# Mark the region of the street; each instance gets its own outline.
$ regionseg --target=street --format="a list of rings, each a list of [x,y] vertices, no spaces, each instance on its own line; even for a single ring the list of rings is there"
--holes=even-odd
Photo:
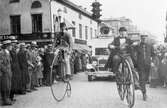
[[[69,99],[69,97],[65,97],[65,99],[61,102],[56,102],[53,98],[49,87],[42,87],[38,89],[40,90],[30,93],[26,95],[22,95],[16,96],[17,100],[15,104],[9,107],[10,106],[1,106],[1,108],[128,108],[126,104],[126,102],[122,102],[119,97],[117,91],[115,83],[111,81],[97,80],[98,81],[89,82],[87,81],[87,77],[85,73],[80,73],[76,75],[75,75],[72,81],[71,80],[72,91],[72,95]],[[149,88],[148,86],[148,99],[145,103],[142,99],[142,96],[140,92],[141,91],[136,91],[136,99],[135,103],[134,108],[166,108],[167,104],[166,102],[167,98],[167,89],[158,87],[159,88]]]

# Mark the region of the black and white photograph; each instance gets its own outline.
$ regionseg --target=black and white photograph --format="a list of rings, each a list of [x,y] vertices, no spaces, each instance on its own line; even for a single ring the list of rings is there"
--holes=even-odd
[[[0,0],[0,108],[167,108],[167,20],[167,0]]]

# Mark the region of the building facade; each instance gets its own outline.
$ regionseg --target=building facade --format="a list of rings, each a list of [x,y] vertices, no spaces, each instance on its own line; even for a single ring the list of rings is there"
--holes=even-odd
[[[114,38],[115,37],[119,35],[119,28],[122,27],[126,27],[128,31],[130,36],[132,36],[133,39],[139,39],[139,34],[136,26],[133,25],[131,20],[127,18],[123,17],[119,18],[108,18],[102,19],[101,23],[99,24],[99,28],[100,34],[91,40],[89,41],[89,45],[92,46],[92,54],[93,56],[97,56],[107,58],[109,54],[108,49],[107,51],[108,44],[112,42]]]
[[[53,33],[58,32],[59,30],[59,23],[60,21],[64,21],[69,28],[69,32],[70,32],[73,38],[74,42],[78,43],[79,44],[87,45],[87,40],[89,40],[96,36],[99,21],[93,19],[91,13],[90,13],[86,10],[67,0],[0,0],[0,14],[1,12],[0,19],[0,32],[1,38],[5,38],[11,35],[18,36],[16,37],[20,40],[41,40],[41,39],[45,40],[53,38]],[[62,15],[60,16],[58,11],[62,11]]]

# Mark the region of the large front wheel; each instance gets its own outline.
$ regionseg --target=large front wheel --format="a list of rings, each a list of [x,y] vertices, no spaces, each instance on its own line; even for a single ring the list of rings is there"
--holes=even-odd
[[[129,108],[132,108],[134,106],[135,100],[135,91],[134,84],[134,80],[132,72],[132,70],[128,61],[126,59],[125,61],[125,67],[127,68],[125,74],[126,72],[125,78],[126,78],[125,82],[126,86],[126,99],[129,106]]]
[[[120,72],[116,73],[116,78],[117,90],[120,97],[123,102],[125,95],[125,86],[123,82],[124,82],[124,81],[123,77],[124,79],[123,75],[124,77],[123,73],[124,75],[122,62],[119,66],[119,71]]]

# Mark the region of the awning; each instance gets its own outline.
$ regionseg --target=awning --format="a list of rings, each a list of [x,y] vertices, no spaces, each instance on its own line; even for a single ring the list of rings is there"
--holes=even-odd
[[[64,21],[68,29],[75,29],[75,25],[71,23],[71,22],[66,19],[64,19]]]
[[[91,47],[90,49],[87,45],[77,44],[73,44],[73,48],[74,50],[78,50],[84,53],[89,53],[91,51]]]

